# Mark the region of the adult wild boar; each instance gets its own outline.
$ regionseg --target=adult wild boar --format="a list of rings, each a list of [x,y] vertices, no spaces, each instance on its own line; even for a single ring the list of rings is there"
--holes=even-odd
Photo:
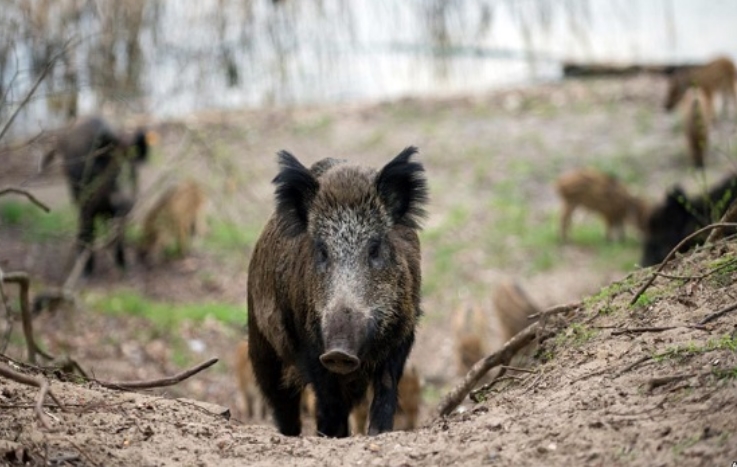
[[[307,383],[314,389],[317,406],[317,431],[323,436],[344,437],[349,434],[349,413],[364,397],[370,384],[375,394],[370,409],[369,434],[373,435],[391,430],[397,405],[397,386],[414,341],[415,328],[420,314],[420,245],[417,231],[428,198],[423,166],[411,158],[418,150],[409,146],[379,171],[332,159],[324,159],[308,169],[286,150],[279,153],[280,171],[276,178],[276,209],[257,242],[249,265],[248,288],[248,306],[249,352],[259,387],[272,408],[275,421],[282,434],[296,436],[301,432],[300,409],[301,392]]]
[[[688,197],[681,187],[676,186],[667,195],[665,201],[654,209],[649,219],[646,234],[641,261],[643,267],[651,266],[662,262],[673,248],[686,237],[701,228],[720,219],[729,206],[737,197],[737,174],[725,179],[704,195]],[[703,235],[688,242],[680,248],[678,252],[684,252],[705,241],[707,235]]]
[[[46,154],[42,163],[42,168],[46,167],[51,161],[56,153],[60,153],[63,159],[63,167],[79,217],[77,241],[77,250],[78,254],[93,244],[96,220],[108,220],[125,216],[133,206],[137,192],[137,165],[146,161],[151,134],[140,129],[133,133],[122,133],[115,130],[107,121],[100,117],[94,116],[80,119],[60,133],[56,147]],[[121,235],[115,242],[115,261],[120,268],[125,266],[123,239]],[[133,194],[127,194],[121,184],[127,172],[129,176]],[[90,274],[94,268],[94,255],[91,254],[85,265],[85,274]]]

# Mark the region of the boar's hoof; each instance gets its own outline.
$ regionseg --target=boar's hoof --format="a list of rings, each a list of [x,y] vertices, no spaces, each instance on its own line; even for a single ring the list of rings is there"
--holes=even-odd
[[[356,356],[349,354],[342,350],[331,350],[320,356],[320,360],[323,366],[332,372],[345,375],[354,372],[360,365],[360,361]]]

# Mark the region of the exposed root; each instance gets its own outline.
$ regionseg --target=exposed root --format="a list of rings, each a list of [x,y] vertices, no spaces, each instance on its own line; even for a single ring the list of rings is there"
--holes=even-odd
[[[21,384],[32,386],[39,388],[39,392],[36,399],[34,410],[41,424],[48,430],[52,430],[48,416],[43,410],[44,401],[47,395],[58,405],[61,410],[64,410],[64,407],[51,391],[47,379],[32,377],[18,372],[0,362],[0,375],[12,380]]]

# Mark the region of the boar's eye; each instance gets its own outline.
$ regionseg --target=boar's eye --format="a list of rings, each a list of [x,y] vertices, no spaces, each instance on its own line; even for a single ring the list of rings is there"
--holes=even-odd
[[[326,244],[323,241],[319,240],[315,244],[315,257],[317,266],[323,268],[327,267],[329,259],[329,255]]]
[[[368,243],[368,257],[369,263],[372,267],[376,268],[380,268],[383,264],[383,259],[381,253],[381,241],[378,239],[371,239]]]

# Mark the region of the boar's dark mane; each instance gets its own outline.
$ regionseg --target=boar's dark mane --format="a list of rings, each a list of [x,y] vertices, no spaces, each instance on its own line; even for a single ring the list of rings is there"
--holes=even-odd
[[[375,185],[379,194],[387,208],[395,223],[416,229],[420,227],[419,222],[425,215],[424,205],[428,198],[426,181],[423,175],[424,169],[421,163],[410,161],[411,156],[418,152],[416,147],[410,146],[405,149],[391,161],[385,165],[377,176]]]
[[[294,237],[305,231],[307,226],[309,206],[319,190],[319,183],[310,171],[303,165],[290,153],[286,151],[278,152],[281,170],[272,182],[277,186],[276,191],[277,211],[284,221],[287,234]]]

